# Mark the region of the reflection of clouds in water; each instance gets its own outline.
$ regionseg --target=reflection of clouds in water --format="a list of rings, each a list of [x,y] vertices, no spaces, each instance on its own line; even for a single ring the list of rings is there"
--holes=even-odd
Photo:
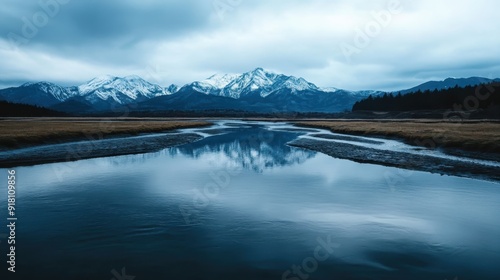
[[[148,160],[152,160],[157,158],[166,156],[171,157],[167,149],[158,152],[142,154],[131,155],[121,156],[111,157],[105,158],[107,163],[111,166],[116,166],[133,165],[135,164],[147,162]]]
[[[299,164],[315,156],[316,152],[287,146],[287,143],[297,138],[301,131],[274,131],[267,128],[280,127],[292,127],[288,124],[278,123],[274,124],[257,122],[238,122],[234,121],[228,122],[221,121],[211,128],[203,128],[183,129],[181,133],[197,133],[207,130],[217,130],[222,134],[216,135],[208,135],[204,140],[176,147],[168,148],[159,152],[106,158],[107,162],[114,166],[130,165],[140,163],[159,158],[177,158],[181,155],[196,159],[208,159],[214,167],[237,167],[255,171],[260,173],[269,168]]]
[[[137,236],[139,231],[145,234],[152,248],[171,248],[172,241],[182,245],[177,251],[162,250],[174,258],[191,261],[194,255],[205,261],[206,251],[220,253],[222,260],[258,266],[263,263],[274,264],[279,270],[310,254],[316,245],[317,237],[331,236],[342,247],[336,248],[330,263],[322,265],[315,276],[319,279],[328,279],[328,275],[338,275],[338,267],[331,264],[338,261],[346,273],[364,271],[383,272],[407,269],[413,273],[423,272],[423,277],[401,277],[405,279],[429,279],[435,268],[459,273],[461,266],[476,272],[497,268],[496,262],[500,245],[498,238],[498,217],[500,196],[497,183],[419,172],[415,172],[398,191],[391,192],[383,175],[388,171],[395,172],[399,169],[338,159],[321,154],[286,146],[287,141],[295,139],[299,132],[278,132],[268,135],[265,141],[253,141],[264,129],[253,126],[230,134],[213,136],[192,144],[171,148],[155,153],[84,160],[69,165],[75,168],[59,183],[53,173],[53,166],[64,167],[64,163],[18,168],[20,201],[24,201],[26,209],[34,205],[45,205],[50,207],[35,209],[32,215],[26,214],[26,219],[35,219],[37,212],[45,214],[49,222],[65,218],[62,228],[74,227],[68,235],[72,238],[83,232],[74,221],[76,217],[86,217],[100,224],[86,233],[104,238],[106,243],[115,231],[126,236]],[[218,196],[210,196],[208,207],[194,209],[201,224],[187,229],[179,208],[192,205],[197,194],[204,195],[205,185],[215,182],[211,174],[219,175],[229,171],[229,164],[236,169],[245,166],[246,170],[230,177],[226,187],[222,187]],[[6,195],[0,198],[0,204],[5,203]],[[491,277],[478,277],[482,279],[499,279]],[[165,259],[165,255],[160,255],[156,259]],[[37,237],[37,228],[31,231]]]
[[[209,156],[215,165],[221,164],[228,165],[239,165],[245,169],[252,170],[259,173],[274,167],[287,166],[302,163],[315,156],[316,153],[311,151],[289,147],[286,143],[296,138],[297,133],[279,132],[273,132],[257,127],[243,129],[232,133],[210,137],[200,141],[167,150],[172,157],[180,153],[187,156],[197,159]]]
[[[420,234],[431,234],[435,233],[435,229],[431,222],[420,218],[416,218],[405,215],[373,214],[371,213],[361,213],[357,211],[350,211],[342,206],[337,208],[325,209],[320,210],[316,209],[305,209],[294,216],[295,219],[307,223],[322,224],[340,226],[352,236],[362,235],[366,230],[371,230],[373,234],[377,234],[377,231],[385,235],[390,231],[399,234],[412,232],[412,234],[416,232]],[[384,237],[382,235],[378,237]]]

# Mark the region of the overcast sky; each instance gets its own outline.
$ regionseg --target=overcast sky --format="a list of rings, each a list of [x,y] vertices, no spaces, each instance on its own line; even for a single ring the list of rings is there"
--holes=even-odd
[[[117,76],[138,75],[151,82],[166,86],[173,83],[180,85],[205,78],[215,73],[241,73],[260,67],[281,73],[302,77],[322,87],[329,86],[356,90],[363,89],[394,90],[411,87],[427,80],[439,80],[449,77],[500,77],[500,21],[498,17],[500,2],[495,0],[362,0],[177,0],[28,0],[24,1],[4,0],[0,12],[0,87],[18,85],[27,81],[49,81],[66,85],[78,85],[98,76],[108,74]]]

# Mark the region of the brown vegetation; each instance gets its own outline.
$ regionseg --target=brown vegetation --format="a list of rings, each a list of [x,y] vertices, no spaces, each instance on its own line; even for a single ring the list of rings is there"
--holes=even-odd
[[[58,143],[76,140],[96,140],[110,137],[135,135],[143,133],[150,133],[161,132],[183,128],[189,128],[207,126],[212,124],[210,122],[193,120],[165,119],[103,119],[83,118],[79,119],[71,118],[66,119],[36,118],[31,119],[10,119],[0,120],[0,147],[5,148],[16,148],[33,145]]]
[[[496,122],[483,122],[479,121],[475,122],[451,122],[429,121],[409,121],[307,121],[297,122],[296,124],[300,126],[321,128],[328,129],[333,132],[340,133],[370,136],[380,136],[390,138],[402,139],[409,144],[420,146],[431,147],[459,148],[471,151],[486,152],[500,152],[500,123]]]

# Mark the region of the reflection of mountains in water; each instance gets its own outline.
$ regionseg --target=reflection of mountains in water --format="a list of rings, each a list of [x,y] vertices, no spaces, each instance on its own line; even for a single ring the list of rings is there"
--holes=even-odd
[[[200,141],[175,148],[169,149],[169,153],[173,156],[179,153],[189,156],[195,159],[210,154],[221,155],[229,161],[228,164],[257,172],[261,172],[266,169],[283,166],[288,166],[305,162],[308,159],[313,157],[317,153],[307,150],[299,149],[285,145],[289,142],[297,138],[298,133],[271,131],[255,126],[250,128],[231,129],[229,133],[206,138]]]

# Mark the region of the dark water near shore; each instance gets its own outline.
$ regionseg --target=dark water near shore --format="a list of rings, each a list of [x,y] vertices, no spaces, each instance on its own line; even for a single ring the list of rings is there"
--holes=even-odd
[[[270,131],[263,125],[234,125],[221,135],[210,136],[198,142],[148,154],[104,158],[17,168],[17,243],[16,274],[3,279],[133,279],[192,279],[484,279],[500,279],[500,184],[491,182],[391,168],[336,159],[322,154],[285,145],[302,132]],[[3,193],[0,197],[0,218],[6,225],[7,203],[7,170],[1,168]],[[7,249],[6,240],[1,238],[0,249],[2,276],[7,269],[6,259]],[[4,225],[0,234],[7,232]]]

